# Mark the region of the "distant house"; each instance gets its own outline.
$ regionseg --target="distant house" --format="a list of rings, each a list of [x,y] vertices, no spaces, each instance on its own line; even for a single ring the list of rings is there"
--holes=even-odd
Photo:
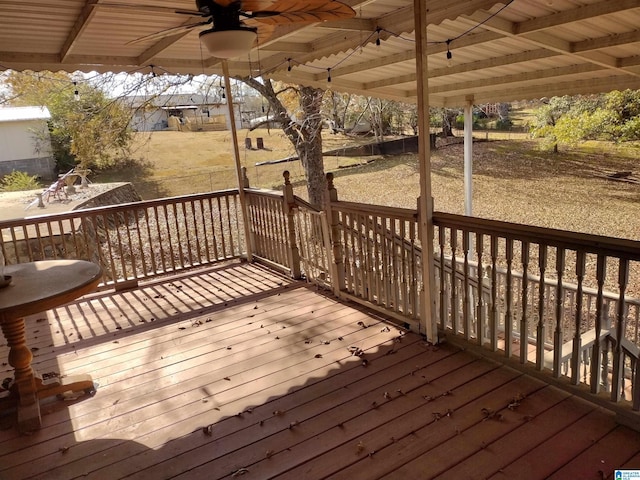
[[[55,161],[53,157],[47,122],[52,117],[46,107],[31,106],[27,107],[14,107],[0,108],[0,177],[15,171],[25,172],[31,175],[37,175],[45,179],[51,179],[55,177]]]
[[[182,130],[180,131],[229,130],[230,124],[227,104],[215,101],[208,100],[205,96],[197,94],[174,94],[170,95],[146,96],[128,96],[121,100],[133,111],[130,127],[135,131]],[[241,112],[242,103],[234,102],[234,110],[235,122],[238,129],[248,126],[243,120]]]

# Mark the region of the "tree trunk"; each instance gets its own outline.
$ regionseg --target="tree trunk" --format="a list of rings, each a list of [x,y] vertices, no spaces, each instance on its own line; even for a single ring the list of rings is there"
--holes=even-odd
[[[305,172],[307,180],[307,189],[310,203],[321,207],[325,202],[326,185],[323,165],[322,146],[322,121],[320,109],[324,92],[322,90],[309,87],[300,87],[300,105],[303,112],[303,120],[300,128],[301,134],[296,148]]]
[[[278,122],[284,132],[295,148],[305,171],[309,202],[317,206],[322,206],[325,202],[326,182],[324,174],[322,150],[322,126],[321,107],[324,91],[310,87],[299,87],[298,91],[302,117],[297,121],[293,120],[280,100],[277,95],[283,91],[276,92],[270,80],[266,79],[262,83],[251,77],[247,78],[237,77],[242,81],[260,93],[269,103],[270,109],[274,112],[273,121]],[[291,90],[293,87],[286,87],[285,90]]]

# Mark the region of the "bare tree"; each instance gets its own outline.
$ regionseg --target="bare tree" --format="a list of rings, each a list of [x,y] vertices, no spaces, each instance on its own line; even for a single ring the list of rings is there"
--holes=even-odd
[[[287,85],[277,91],[269,78],[262,81],[252,77],[235,77],[257,91],[267,100],[269,106],[265,122],[280,124],[283,131],[294,147],[300,159],[306,175],[308,196],[311,203],[319,206],[323,204],[325,200],[326,185],[323,162],[322,149],[322,123],[321,108],[324,91],[310,87],[295,87]],[[286,93],[295,93],[298,98],[300,113],[298,118],[289,112],[279,97]]]

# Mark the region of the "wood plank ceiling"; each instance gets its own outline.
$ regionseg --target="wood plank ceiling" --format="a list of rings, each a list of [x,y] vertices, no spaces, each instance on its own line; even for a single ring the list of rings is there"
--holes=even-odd
[[[599,92],[629,88],[640,90],[640,0],[517,0],[501,3],[490,0],[428,0],[427,27],[430,104],[436,106],[462,105],[471,96],[476,103],[537,98],[555,95]],[[40,0],[17,1],[0,0],[0,69],[117,72],[152,71],[162,73],[221,74],[221,63],[200,46],[197,29],[163,38],[127,44],[136,38],[200,19],[176,14],[173,9],[195,9],[193,0]],[[229,60],[231,75],[268,76],[282,81],[326,88],[329,75],[333,90],[411,102],[416,102],[416,88],[413,4],[412,0],[342,0],[356,10],[356,17],[343,21],[277,27],[272,36],[244,57]]]

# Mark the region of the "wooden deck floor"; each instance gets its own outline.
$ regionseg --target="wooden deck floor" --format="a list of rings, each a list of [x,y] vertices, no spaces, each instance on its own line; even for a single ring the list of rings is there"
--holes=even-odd
[[[99,384],[96,396],[46,402],[42,429],[31,436],[18,436],[10,412],[0,416],[0,479],[44,478],[139,479],[215,479],[219,478],[346,479],[402,478],[591,479],[612,478],[614,468],[640,468],[640,435],[616,424],[611,413],[518,372],[448,345],[433,347],[414,334],[405,334],[379,317],[326,296],[300,282],[292,282],[258,266],[235,263],[147,284],[133,291],[99,293],[28,320],[29,341],[34,351],[34,364],[41,373],[90,373]],[[6,347],[1,347],[0,359],[6,361]]]

